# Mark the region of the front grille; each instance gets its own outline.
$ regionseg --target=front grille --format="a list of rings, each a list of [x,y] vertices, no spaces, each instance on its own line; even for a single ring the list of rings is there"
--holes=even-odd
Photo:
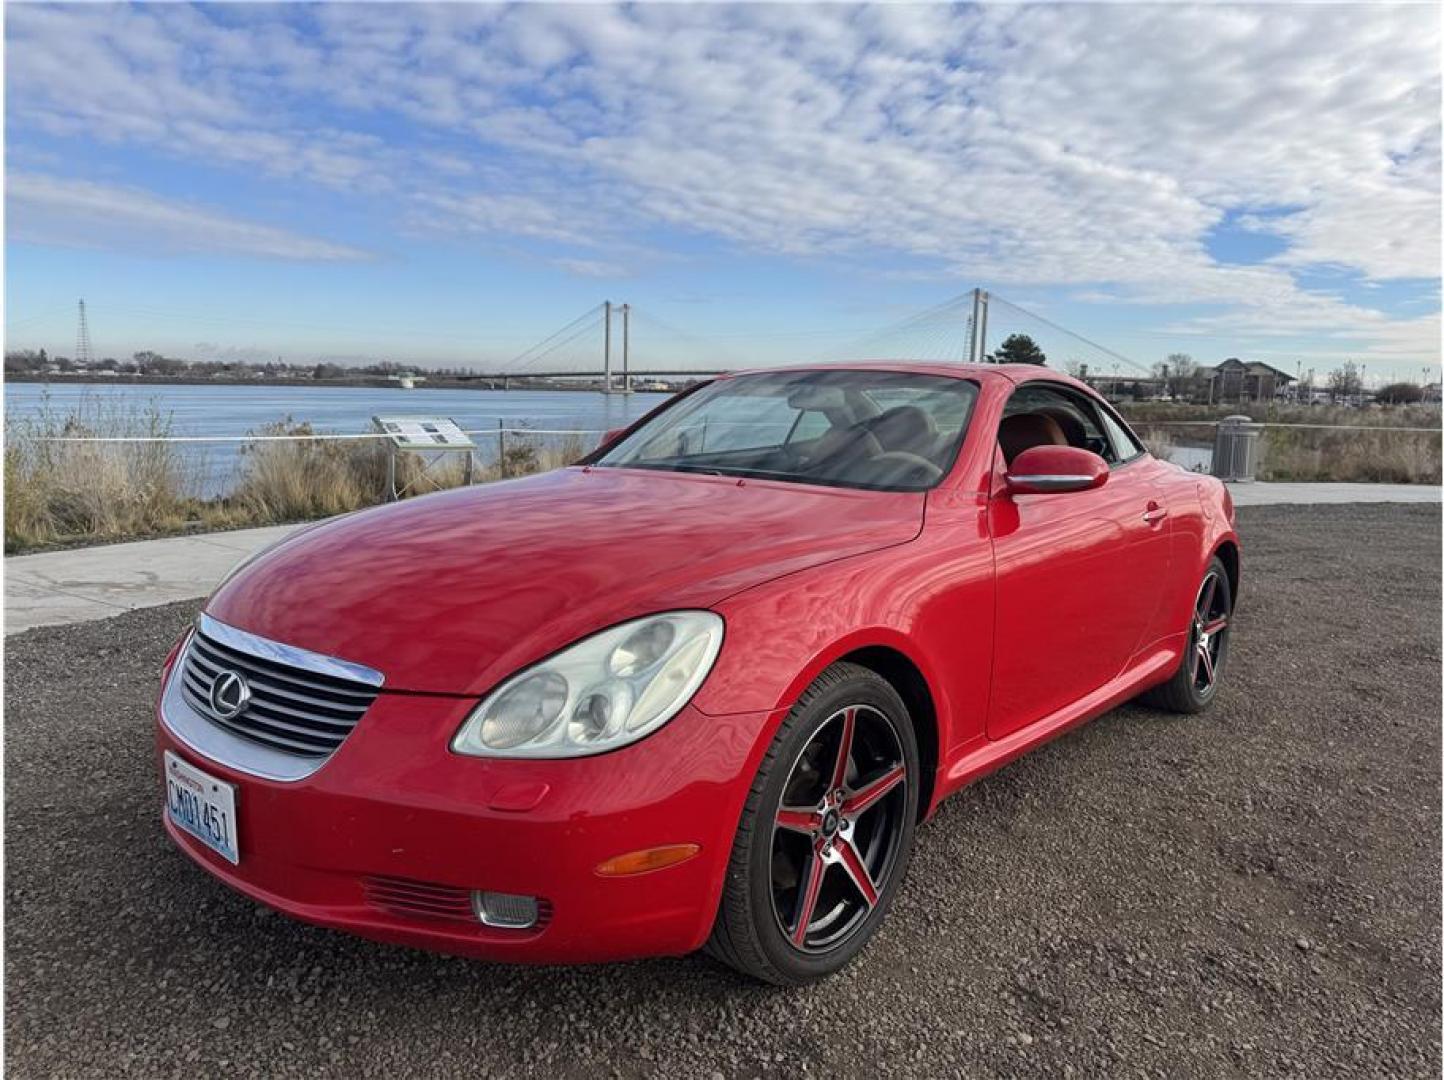
[[[377,696],[377,687],[364,682],[347,679],[249,654],[231,647],[198,630],[192,636],[182,671],[182,689],[188,704],[205,719],[238,736],[289,754],[313,758],[327,756],[341,744]],[[223,718],[212,705],[212,685],[224,671],[240,675],[249,690],[249,699],[237,715]]]
[[[376,875],[363,878],[362,885],[366,901],[373,907],[388,914],[410,918],[462,922],[481,927],[472,902],[472,890],[397,877]],[[536,931],[546,927],[552,915],[552,904],[542,898],[538,903],[537,923],[526,930]]]

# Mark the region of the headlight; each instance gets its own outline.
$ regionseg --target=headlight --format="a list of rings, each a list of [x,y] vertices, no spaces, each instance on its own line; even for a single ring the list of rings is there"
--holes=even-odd
[[[723,637],[723,620],[713,612],[681,611],[651,616],[613,627],[565,649],[501,684],[470,714],[451,743],[454,752],[478,756],[549,758],[584,756],[610,750],[641,739],[666,723],[685,705],[705,679],[717,657]]]

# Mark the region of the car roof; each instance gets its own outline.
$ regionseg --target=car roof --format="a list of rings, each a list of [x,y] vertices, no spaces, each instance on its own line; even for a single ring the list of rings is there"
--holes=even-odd
[[[989,380],[1001,377],[1014,384],[1038,380],[1053,381],[1092,391],[1082,382],[1066,374],[1036,364],[982,364],[936,361],[885,359],[860,359],[822,363],[813,363],[745,369],[726,373],[718,377],[725,378],[752,374],[825,370],[888,371],[941,376],[962,379]]]

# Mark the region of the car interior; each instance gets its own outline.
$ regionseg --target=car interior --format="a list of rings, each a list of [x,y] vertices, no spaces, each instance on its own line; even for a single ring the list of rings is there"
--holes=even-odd
[[[1041,385],[1025,385],[1014,392],[1004,410],[1004,415],[999,427],[999,445],[1008,466],[1025,450],[1037,446],[1070,446],[1088,450],[1102,457],[1110,466],[1120,464],[1135,457],[1142,449],[1130,435],[1091,402],[1064,389]]]

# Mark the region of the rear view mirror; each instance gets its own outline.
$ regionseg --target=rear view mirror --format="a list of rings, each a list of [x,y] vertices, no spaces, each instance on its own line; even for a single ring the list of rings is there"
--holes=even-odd
[[[1007,482],[1009,492],[1013,494],[1033,494],[1071,492],[1091,489],[1101,486],[1108,479],[1108,464],[1098,455],[1085,449],[1067,446],[1043,445],[1028,448],[1017,455],[1008,469]]]

